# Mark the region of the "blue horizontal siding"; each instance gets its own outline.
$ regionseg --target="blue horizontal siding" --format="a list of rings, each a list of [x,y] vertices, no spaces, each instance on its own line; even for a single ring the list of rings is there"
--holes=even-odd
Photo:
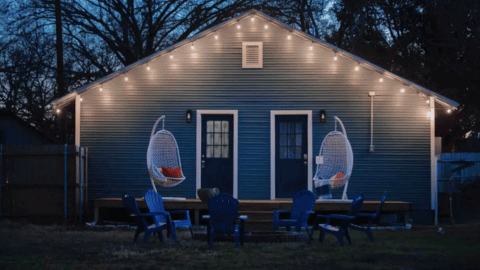
[[[355,155],[354,168],[348,192],[350,197],[359,192],[365,192],[367,199],[379,199],[385,189],[389,193],[388,200],[404,200],[413,202],[417,208],[428,208],[430,200],[430,161],[429,120],[426,116],[429,107],[416,92],[397,82],[387,78],[380,84],[381,74],[364,69],[354,72],[355,62],[341,57],[333,62],[334,52],[315,46],[313,51],[308,50],[309,43],[296,37],[286,41],[287,31],[272,25],[267,31],[249,21],[242,22],[241,31],[229,25],[218,31],[219,39],[208,36],[195,42],[196,59],[188,45],[173,51],[174,59],[161,57],[149,63],[150,71],[140,67],[128,73],[129,82],[125,82],[121,76],[103,84],[103,92],[93,89],[82,94],[81,115],[81,145],[89,147],[89,198],[116,197],[129,190],[136,196],[142,196],[151,186],[146,165],[146,152],[152,127],[159,116],[166,115],[165,128],[174,134],[178,142],[184,173],[187,179],[178,187],[158,189],[163,196],[195,197],[196,110],[238,110],[238,192],[240,199],[268,199],[270,195],[270,111],[275,110],[313,110],[313,154],[317,156],[322,141],[326,134],[334,129],[333,116],[337,116],[343,121]],[[262,41],[264,48],[264,69],[241,69],[241,49],[242,41]],[[374,153],[369,153],[370,137],[370,91],[375,91],[374,104]],[[322,109],[327,111],[327,123],[320,123],[318,112]],[[185,123],[185,112],[188,108],[193,111],[192,123]],[[399,88],[405,88],[407,93],[400,93]]]

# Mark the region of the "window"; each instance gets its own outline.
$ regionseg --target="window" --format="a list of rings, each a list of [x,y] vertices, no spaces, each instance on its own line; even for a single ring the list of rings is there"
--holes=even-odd
[[[280,159],[302,159],[302,122],[280,122],[280,141],[279,145],[280,149]]]
[[[263,68],[263,43],[261,42],[243,42],[242,45],[242,68]]]
[[[206,147],[206,158],[229,158],[229,121],[207,121],[207,127],[206,140],[207,138]]]

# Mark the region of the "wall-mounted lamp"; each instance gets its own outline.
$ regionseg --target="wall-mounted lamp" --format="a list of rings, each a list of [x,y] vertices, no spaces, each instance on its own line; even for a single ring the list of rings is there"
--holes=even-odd
[[[186,113],[186,123],[190,123],[192,119],[192,112],[191,110],[187,110]]]
[[[320,110],[320,123],[325,123],[326,121],[326,111],[324,110]]]

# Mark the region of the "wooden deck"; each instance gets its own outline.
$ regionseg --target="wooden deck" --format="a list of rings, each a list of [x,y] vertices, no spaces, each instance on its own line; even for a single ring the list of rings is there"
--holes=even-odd
[[[239,214],[248,216],[246,223],[247,229],[266,229],[271,227],[273,219],[273,210],[291,210],[292,200],[239,200]],[[200,212],[204,213],[208,212],[208,204],[198,199],[188,199],[184,200],[163,200],[165,210],[189,210],[193,213],[192,222],[196,225],[200,225]],[[313,209],[317,214],[342,213],[347,213],[352,202],[330,201],[317,201]],[[408,221],[409,213],[411,209],[411,203],[398,201],[386,201],[383,207],[382,214],[395,214],[400,215],[400,220]],[[103,198],[94,200],[94,219],[97,221],[103,219],[101,212],[108,209],[124,207],[121,198]],[[362,212],[375,212],[381,201],[365,201],[362,208]],[[145,201],[141,198],[136,198],[139,209],[147,209]]]

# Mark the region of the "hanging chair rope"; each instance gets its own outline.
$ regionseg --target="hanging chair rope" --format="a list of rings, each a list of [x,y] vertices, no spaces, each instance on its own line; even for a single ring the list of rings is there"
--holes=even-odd
[[[149,144],[147,152],[147,164],[153,188],[156,192],[155,184],[165,187],[172,187],[177,185],[184,181],[185,177],[183,174],[179,152],[177,143],[172,133],[164,129],[165,116],[161,116],[156,122],[152,130]],[[161,120],[162,122],[162,130],[155,133],[155,131]],[[169,174],[172,175],[165,176]]]

